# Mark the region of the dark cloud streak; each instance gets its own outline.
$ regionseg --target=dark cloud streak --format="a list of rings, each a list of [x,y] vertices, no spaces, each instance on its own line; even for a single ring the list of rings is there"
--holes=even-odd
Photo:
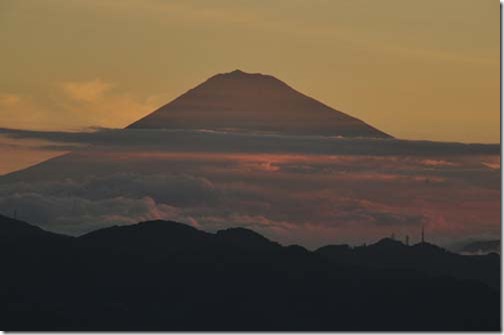
[[[239,153],[286,153],[312,155],[363,155],[386,156],[394,155],[413,156],[485,155],[500,155],[500,144],[470,144],[447,142],[419,141],[388,139],[352,138],[352,139],[318,136],[299,136],[276,134],[220,132],[204,130],[161,130],[101,129],[85,132],[34,131],[0,128],[0,135],[15,139],[32,139],[48,141],[55,144],[42,145],[41,149],[50,150],[90,150],[90,146],[95,148],[119,150],[159,150],[175,152],[216,152]]]

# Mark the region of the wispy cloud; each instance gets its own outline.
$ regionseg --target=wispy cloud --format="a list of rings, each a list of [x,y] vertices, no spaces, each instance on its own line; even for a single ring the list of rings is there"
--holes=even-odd
[[[116,126],[123,127],[137,120],[166,102],[166,96],[159,95],[138,96],[124,90],[114,83],[98,78],[90,80],[59,82],[52,85],[55,89],[48,96],[43,98],[20,93],[0,92],[0,124],[6,124],[24,129],[79,129],[96,125],[107,127],[112,127]]]
[[[102,98],[108,91],[112,89],[115,85],[104,81],[99,78],[90,81],[78,82],[67,82],[61,83],[61,87],[64,93],[73,100],[87,102],[96,102]]]
[[[11,93],[0,93],[0,106],[4,108],[7,108],[12,107],[16,105],[21,102],[22,98],[20,95]]]

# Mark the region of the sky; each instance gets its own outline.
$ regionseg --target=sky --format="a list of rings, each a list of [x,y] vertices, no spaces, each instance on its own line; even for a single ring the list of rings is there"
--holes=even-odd
[[[55,231],[78,234],[111,224],[128,224],[147,219],[175,219],[209,231],[230,226],[247,226],[283,243],[297,243],[312,247],[333,242],[362,243],[393,234],[415,238],[423,224],[432,240],[441,243],[470,238],[494,238],[500,234],[500,145],[500,128],[499,1],[450,0],[427,0],[420,2],[396,0],[290,0],[260,1],[68,0],[4,0],[0,2],[0,42],[4,66],[0,78],[0,212],[8,214],[15,207],[24,219]],[[398,139],[368,141],[305,137],[225,133],[114,131],[127,126],[218,73],[227,73],[236,69],[272,75],[305,94],[357,118]],[[73,153],[13,175],[1,176],[69,152]],[[480,143],[488,145],[468,146],[460,143]]]
[[[81,129],[85,127],[123,127],[171,100],[215,74],[237,69],[274,75],[300,91],[399,138],[492,143],[499,143],[499,1],[429,0],[414,3],[397,0],[357,0],[353,1],[301,0],[250,1],[80,0],[3,0],[0,4],[0,41],[4,66],[0,80],[0,126],[27,129]]]

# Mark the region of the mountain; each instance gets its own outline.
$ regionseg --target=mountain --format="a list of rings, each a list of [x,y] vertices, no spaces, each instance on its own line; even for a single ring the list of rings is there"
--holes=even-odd
[[[206,244],[211,237],[208,233],[198,230],[190,226],[170,221],[154,221],[142,222],[134,225],[122,226],[116,226],[100,229],[78,237],[78,243],[87,247],[106,249],[110,249],[111,245],[115,250],[123,253],[147,255],[147,254],[156,255],[167,253],[173,254],[185,250],[192,245],[200,246]]]
[[[406,246],[391,240],[385,240],[368,247],[328,246],[312,252],[298,246],[284,247],[248,229],[234,228],[208,233],[180,223],[168,221],[152,221],[126,226],[118,226],[102,229],[74,238],[51,233],[17,220],[0,217],[0,236],[8,235],[8,231],[18,231],[16,237],[1,245],[2,269],[6,275],[0,284],[0,323],[6,330],[127,331],[330,331],[452,330],[500,330],[500,290],[477,279],[469,280],[450,272],[451,263],[458,263],[457,259],[468,259],[492,269],[498,279],[500,258],[496,256],[488,263],[485,258],[452,254],[431,245]],[[444,262],[446,272],[432,273],[416,265],[416,259],[431,259],[434,251],[434,258],[449,256]],[[385,264],[382,257],[387,254],[408,261]],[[33,244],[33,233],[39,236],[38,243]]]
[[[137,148],[150,148],[154,151],[163,150],[170,152],[255,152],[264,145],[282,152],[295,149],[306,144],[309,139],[292,136],[288,139],[266,138],[259,139],[255,138],[240,137],[235,141],[229,141],[226,135],[196,130],[215,130],[251,133],[263,135],[271,133],[289,135],[341,136],[369,141],[373,138],[388,139],[392,137],[360,120],[334,109],[298,92],[283,82],[269,75],[247,73],[237,70],[232,72],[216,75],[150,114],[128,126],[126,129],[141,130],[158,129],[185,130],[176,134],[170,133],[168,139],[155,132],[156,140],[163,143],[162,148],[151,144],[156,141],[148,141],[146,146],[142,146],[139,133],[123,131],[125,143],[131,143],[130,147],[110,147],[106,151],[101,145],[92,145],[83,150],[78,150],[52,158],[29,167],[0,176],[0,185],[15,182],[36,182],[69,178],[82,179],[90,176],[105,175],[117,173],[140,173],[149,174],[166,172],[173,165],[170,160],[153,164],[151,158],[134,155],[125,160],[124,150],[128,149],[133,151]],[[336,146],[345,154],[352,151],[352,143],[323,143],[322,152]],[[382,142],[371,150],[379,153]],[[363,147],[368,148],[374,142],[366,142]],[[317,154],[316,145],[312,145],[313,152]],[[117,164],[117,159],[121,159],[121,164]]]
[[[58,235],[44,230],[36,226],[2,215],[0,215],[0,239],[11,239],[15,240],[17,238],[42,238],[40,239],[56,236]]]
[[[256,252],[265,251],[270,251],[276,248],[280,248],[280,245],[267,239],[261,235],[249,229],[243,228],[230,228],[218,231],[216,234],[216,238],[220,241],[240,249]]]
[[[500,253],[501,244],[500,240],[485,240],[481,241],[475,241],[469,242],[465,244],[458,248],[458,252],[462,253],[473,254],[499,253]]]
[[[300,135],[316,135],[354,137],[389,138],[391,136],[357,119],[323,104],[314,99],[300,93],[281,81],[269,75],[246,73],[238,70],[228,73],[216,75],[150,114],[132,124],[127,128],[154,129],[188,129],[233,130],[261,132],[269,132]]]
[[[20,248],[19,243],[17,242],[28,243],[34,248],[37,246],[44,246],[49,245],[53,247],[67,242],[74,238],[68,236],[46,231],[36,226],[6,216],[0,215],[0,248],[2,249],[9,250],[6,252],[11,252],[13,248]],[[42,253],[48,250],[41,250]]]
[[[496,254],[477,256],[462,255],[450,252],[435,245],[425,242],[419,243],[412,246],[408,246],[398,241],[386,238],[368,246],[355,247],[341,246],[326,246],[319,248],[314,252],[338,264],[384,269],[406,269],[423,272],[432,275],[448,275],[467,280],[477,280],[497,289],[500,285],[500,269],[498,265],[501,258]]]

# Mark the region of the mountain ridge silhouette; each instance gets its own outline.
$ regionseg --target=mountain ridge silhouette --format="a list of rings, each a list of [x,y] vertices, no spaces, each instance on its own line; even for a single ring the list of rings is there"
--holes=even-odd
[[[465,256],[453,254],[438,248],[397,245],[390,249],[390,240],[366,247],[327,247],[309,251],[299,246],[282,246],[248,229],[235,228],[209,233],[184,224],[159,220],[130,225],[105,228],[77,237],[63,237],[49,232],[33,235],[30,224],[0,216],[0,245],[3,268],[8,274],[0,287],[0,324],[9,330],[239,330],[487,330],[500,330],[499,288],[483,278],[468,278],[464,272],[449,271],[447,265],[459,266],[459,259],[473,259],[462,266],[484,269],[499,278],[499,255]],[[420,266],[408,267],[399,262],[383,263],[383,256],[397,251],[397,246],[414,254],[428,251],[429,259],[431,250],[448,255],[440,273]],[[348,253],[343,258],[334,252],[337,248]],[[18,232],[15,239],[6,238],[15,228]]]

